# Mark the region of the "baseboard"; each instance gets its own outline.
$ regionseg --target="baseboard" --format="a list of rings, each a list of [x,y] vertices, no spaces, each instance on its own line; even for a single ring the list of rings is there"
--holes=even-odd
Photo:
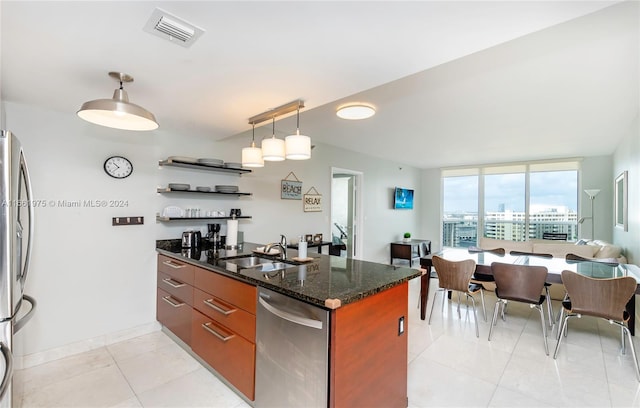
[[[28,368],[84,352],[94,350],[99,348],[160,330],[162,326],[156,321],[147,324],[124,330],[73,343],[47,350],[22,356],[14,356],[14,369],[20,369]]]

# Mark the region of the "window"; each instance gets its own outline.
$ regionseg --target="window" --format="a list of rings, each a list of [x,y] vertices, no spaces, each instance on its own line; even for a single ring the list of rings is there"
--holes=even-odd
[[[544,233],[566,233],[569,241],[577,240],[577,211],[579,162],[569,162],[496,165],[476,168],[448,169],[442,171],[443,201],[443,246],[452,247],[465,247],[477,245],[477,237],[480,230],[482,236],[497,239],[520,241],[531,239],[541,239]]]

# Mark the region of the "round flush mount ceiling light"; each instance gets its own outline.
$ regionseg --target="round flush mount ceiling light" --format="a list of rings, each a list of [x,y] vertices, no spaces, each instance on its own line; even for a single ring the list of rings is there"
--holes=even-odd
[[[101,99],[85,102],[77,113],[79,117],[85,120],[98,125],[125,130],[144,131],[153,130],[158,128],[158,124],[153,114],[142,107],[130,102],[127,93],[123,88],[123,83],[133,81],[133,77],[127,74],[118,72],[109,72],[109,76],[119,81],[120,87],[114,91],[112,99]]]
[[[352,103],[343,105],[338,108],[336,113],[339,118],[350,120],[357,120],[366,119],[372,117],[376,112],[374,107],[370,105],[366,104],[358,103]]]

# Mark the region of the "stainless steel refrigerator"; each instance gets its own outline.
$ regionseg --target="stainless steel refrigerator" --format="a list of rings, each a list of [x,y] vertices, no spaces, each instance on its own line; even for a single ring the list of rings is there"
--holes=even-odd
[[[0,329],[0,351],[2,355],[0,359],[0,373],[2,380],[0,384],[0,407],[12,407],[12,387],[14,336],[32,316],[36,305],[34,299],[24,294],[24,288],[31,258],[34,226],[34,210],[30,179],[22,146],[19,140],[10,131],[0,131]],[[30,308],[21,310],[24,306],[25,301],[30,304]]]

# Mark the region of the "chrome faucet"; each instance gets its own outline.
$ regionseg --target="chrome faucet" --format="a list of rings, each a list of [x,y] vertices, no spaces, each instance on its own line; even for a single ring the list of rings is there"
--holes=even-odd
[[[281,249],[281,259],[286,261],[287,257],[287,240],[285,236],[281,234],[280,237],[280,242],[266,244],[264,251],[267,254],[269,254],[270,250],[275,247],[280,247]]]

